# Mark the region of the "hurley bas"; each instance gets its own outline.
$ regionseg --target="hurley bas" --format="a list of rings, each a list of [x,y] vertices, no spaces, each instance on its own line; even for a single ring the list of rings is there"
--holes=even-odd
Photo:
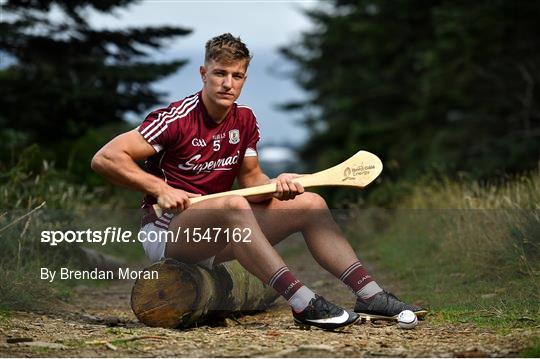
[[[40,270],[40,279],[52,282],[56,279],[64,280],[79,279],[109,280],[118,279],[136,280],[137,279],[158,279],[159,277],[158,271],[152,270],[133,270],[127,267],[125,268],[119,268],[115,271],[111,270],[98,270],[97,268],[92,270],[74,270],[64,267],[63,267],[58,270],[52,270],[42,267]]]

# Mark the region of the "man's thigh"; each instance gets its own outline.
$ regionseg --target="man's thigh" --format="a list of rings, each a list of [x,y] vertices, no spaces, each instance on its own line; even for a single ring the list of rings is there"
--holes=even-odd
[[[255,216],[257,223],[261,229],[269,243],[273,246],[292,234],[301,231],[305,223],[306,215],[306,210],[302,208],[303,205],[296,200],[284,201],[280,201],[276,199],[272,199],[261,203],[251,203],[251,207]],[[217,254],[214,263],[220,263],[234,259],[232,247],[230,244]]]
[[[228,204],[226,198],[217,198],[204,201],[194,204],[173,218],[169,226],[169,231],[173,232],[174,241],[169,241],[166,246],[165,253],[165,257],[170,258],[174,258],[186,263],[196,263],[200,261],[214,256],[225,248],[227,244],[232,238],[232,232],[235,228],[239,228],[241,224],[235,224],[235,219],[240,219],[246,215],[252,213],[250,209],[232,209]]]
[[[298,203],[300,199],[300,195],[296,200],[282,201],[275,199],[261,203],[252,203],[251,206],[256,219],[262,231],[271,244],[274,245],[293,233],[300,231],[305,224],[306,212]]]
[[[305,201],[309,195],[301,195],[294,200],[286,201],[281,201],[273,199],[260,203],[250,203],[251,209],[232,210],[225,205],[224,198],[219,198],[203,201],[193,205],[174,218],[169,226],[169,230],[179,234],[176,242],[166,244],[165,257],[175,258],[187,263],[196,263],[204,259],[216,256],[216,263],[234,259],[231,242],[231,236],[223,235],[226,229],[232,231],[237,228],[244,229],[245,222],[231,223],[231,211],[238,211],[237,215],[243,216],[254,215],[256,221],[250,222],[251,226],[258,225],[270,244],[275,245],[291,234],[302,230],[308,216],[313,215],[306,211]],[[197,232],[204,234],[208,230],[212,239],[204,238],[197,242],[193,235],[195,228]],[[220,235],[216,242],[215,235],[219,229]]]

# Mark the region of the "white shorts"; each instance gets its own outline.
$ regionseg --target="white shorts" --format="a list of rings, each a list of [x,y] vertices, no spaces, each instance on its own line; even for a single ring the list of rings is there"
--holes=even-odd
[[[142,244],[147,257],[153,262],[157,262],[165,259],[166,239],[166,235],[151,236],[153,237],[157,237],[158,240],[154,241],[143,241]],[[146,232],[144,238],[148,238],[148,232],[164,232],[168,230],[157,226],[152,222],[143,226],[140,230],[140,232]],[[216,256],[211,256],[213,257],[208,258],[197,263],[197,264],[205,267],[210,270],[213,268],[213,263]]]

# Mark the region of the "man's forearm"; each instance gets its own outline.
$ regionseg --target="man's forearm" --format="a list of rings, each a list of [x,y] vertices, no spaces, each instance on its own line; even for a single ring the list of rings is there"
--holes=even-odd
[[[126,154],[118,154],[111,156],[104,153],[99,153],[92,159],[92,169],[114,184],[140,191],[151,195],[157,197],[164,187],[168,186],[163,180],[144,171]]]
[[[242,188],[253,187],[268,184],[272,182],[269,177],[263,173],[261,173],[257,176],[253,176],[251,177],[243,183],[241,185]],[[258,195],[252,196],[247,197],[248,201],[255,203],[262,202],[268,200],[272,198],[272,194],[266,194],[262,195]]]
[[[241,187],[244,188],[252,187],[271,183],[271,181],[269,177],[265,174],[264,173],[260,173],[260,174],[256,176],[252,176],[246,179],[244,183],[241,184]]]

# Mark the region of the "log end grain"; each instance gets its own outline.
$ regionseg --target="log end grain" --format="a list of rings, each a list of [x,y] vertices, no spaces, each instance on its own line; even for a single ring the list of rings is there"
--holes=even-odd
[[[140,321],[149,326],[174,328],[178,326],[182,323],[184,317],[190,314],[194,307],[194,304],[197,300],[197,274],[193,267],[173,260],[166,260],[161,262],[156,263],[145,269],[149,271],[156,270],[159,274],[159,279],[145,279],[141,278],[136,281],[133,287],[131,297],[131,306],[134,313]]]

